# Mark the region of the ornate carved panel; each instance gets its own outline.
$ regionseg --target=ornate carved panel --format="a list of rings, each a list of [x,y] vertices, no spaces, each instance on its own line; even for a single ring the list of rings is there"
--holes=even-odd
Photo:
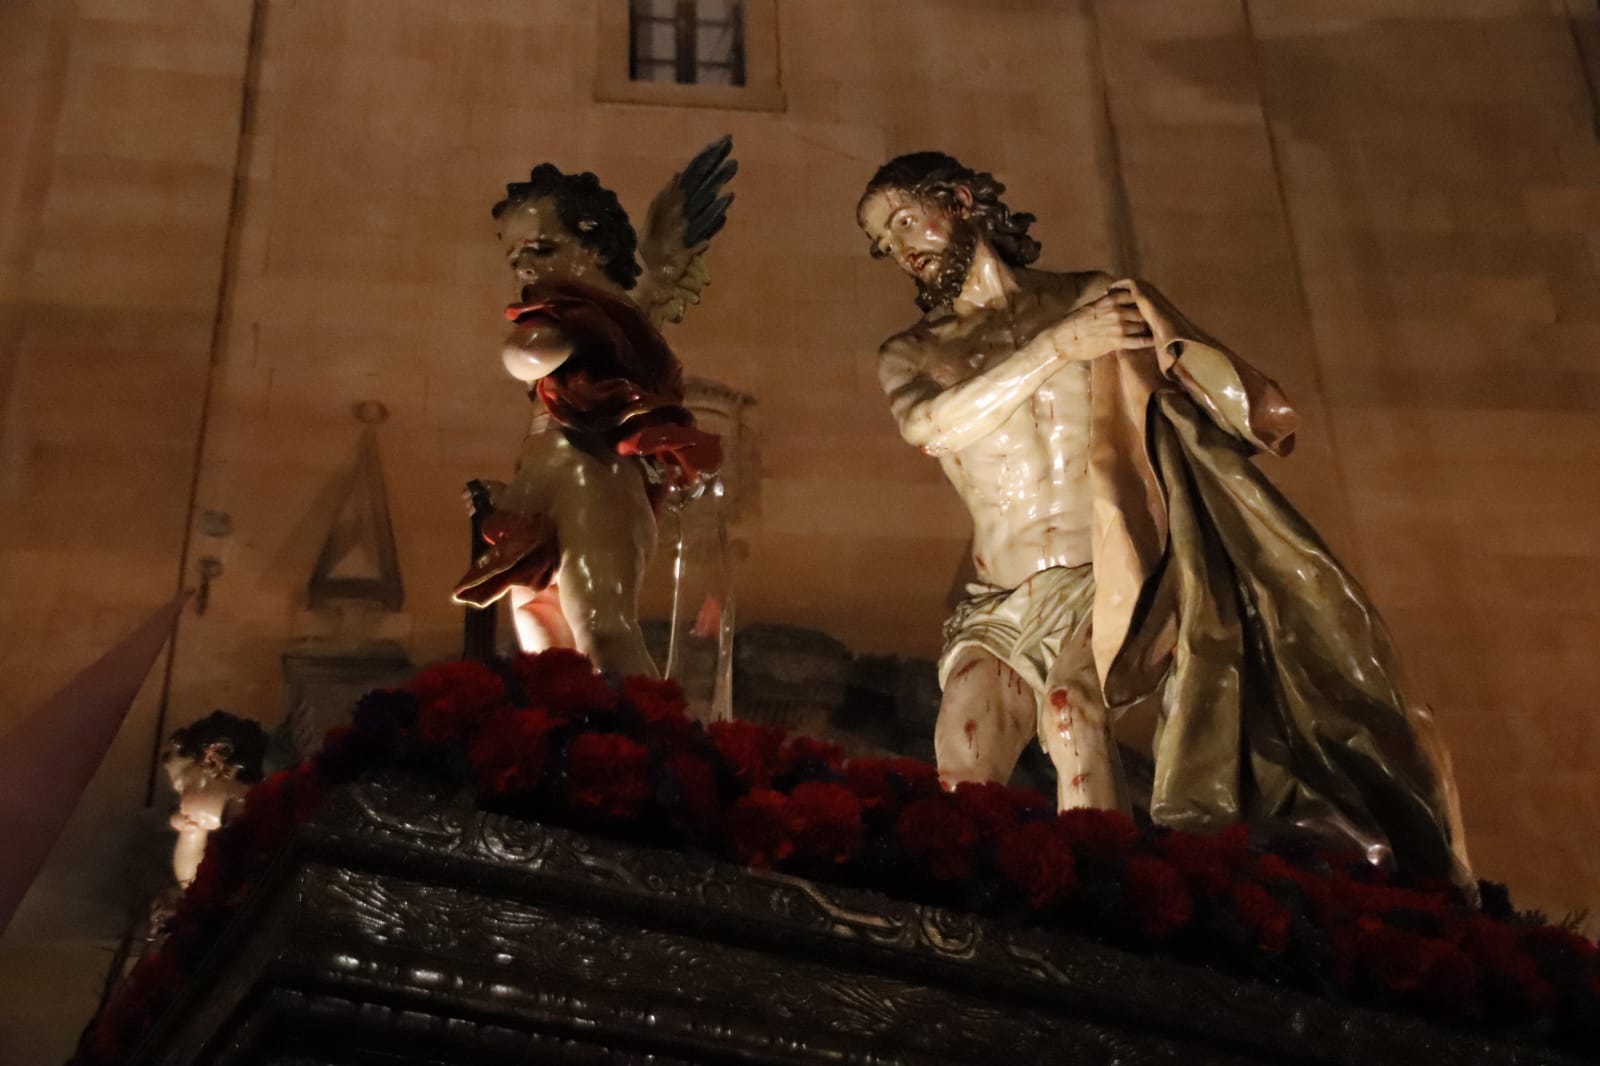
[[[460,808],[415,781],[387,776],[337,791],[307,828],[209,973],[198,976],[186,1013],[159,1030],[140,1063],[254,1063],[706,1062],[912,1064],[1017,1062],[1106,1064],[1205,1063],[1561,1063],[1561,1056],[1484,1040],[1167,960],[1135,956],[1083,940],[661,850],[638,847]]]

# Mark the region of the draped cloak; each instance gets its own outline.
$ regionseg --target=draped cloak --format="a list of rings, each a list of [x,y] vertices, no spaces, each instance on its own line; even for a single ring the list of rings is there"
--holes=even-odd
[[[574,347],[571,356],[530,388],[530,397],[548,411],[555,424],[574,446],[606,462],[617,456],[636,456],[664,473],[644,486],[652,508],[660,506],[662,482],[668,475],[686,480],[715,470],[722,464],[719,437],[695,428],[693,416],[684,405],[682,366],[660,333],[631,301],[574,281],[543,281],[524,290],[523,300],[507,309],[508,318],[523,323],[542,321],[556,326]],[[490,546],[456,585],[453,601],[484,609],[518,585],[540,590],[553,580],[560,563],[559,533],[551,516],[496,509],[483,521],[483,536]]]
[[[1149,285],[1135,284],[1135,297],[1154,334],[1152,347],[1096,360],[1091,366],[1090,478],[1093,501],[1093,569],[1097,592],[1092,615],[1091,651],[1110,708],[1158,700],[1152,816],[1156,822],[1187,831],[1214,832],[1237,821],[1293,823],[1332,845],[1353,845],[1418,877],[1447,879],[1470,888],[1450,767],[1428,711],[1408,702],[1389,635],[1364,592],[1307,523],[1249,460],[1256,451],[1288,454],[1297,416],[1275,384],[1189,324]]]

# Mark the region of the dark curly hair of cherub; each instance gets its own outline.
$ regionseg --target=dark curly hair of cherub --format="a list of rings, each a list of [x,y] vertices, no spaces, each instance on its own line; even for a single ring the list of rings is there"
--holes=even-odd
[[[507,198],[493,205],[492,214],[496,220],[514,206],[545,198],[552,200],[562,223],[586,245],[594,249],[603,261],[605,273],[623,289],[631,289],[642,270],[636,259],[637,235],[615,193],[601,185],[593,172],[566,174],[551,163],[541,163],[533,169],[529,181],[507,184]]]
[[[240,767],[237,777],[242,782],[260,781],[269,737],[257,721],[217,709],[207,716],[175,731],[168,740],[180,754],[188,758],[201,759],[211,745],[224,744],[228,747],[227,762]]]
[[[984,237],[1007,264],[1014,267],[1025,267],[1038,259],[1041,243],[1029,236],[1028,229],[1035,220],[1033,213],[1013,212],[1000,197],[1006,187],[990,173],[976,171],[965,166],[952,156],[937,151],[923,151],[898,156],[879,168],[867,185],[862,199],[877,191],[889,188],[900,189],[921,199],[934,198],[954,213],[960,206],[955,194],[958,187],[968,188],[973,201],[969,215],[979,226]]]

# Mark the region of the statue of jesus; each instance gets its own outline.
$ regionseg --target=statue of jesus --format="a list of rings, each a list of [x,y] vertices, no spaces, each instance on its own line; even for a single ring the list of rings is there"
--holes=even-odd
[[[1290,452],[1296,415],[1276,385],[1183,319],[1150,285],[1097,272],[1057,273],[1031,269],[1041,246],[1028,232],[1034,216],[1010,210],[999,181],[939,152],[920,152],[890,160],[869,182],[856,214],[875,257],[890,258],[916,282],[922,318],[881,345],[878,374],[903,438],[937,460],[972,515],[975,581],[946,624],[935,749],[944,782],[1006,780],[1028,740],[1037,737],[1055,765],[1060,807],[1127,808],[1111,727],[1115,713],[1148,700],[1158,709],[1152,818],[1177,828],[1208,833],[1240,820],[1294,826],[1333,846],[1355,846],[1371,861],[1470,886],[1448,760],[1427,711],[1405,700],[1387,635],[1364,594],[1304,521],[1248,460],[1255,451]]]

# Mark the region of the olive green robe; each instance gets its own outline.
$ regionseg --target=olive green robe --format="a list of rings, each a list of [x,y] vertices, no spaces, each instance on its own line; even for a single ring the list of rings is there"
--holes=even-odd
[[[1095,361],[1089,471],[1095,500],[1093,564],[1097,589],[1091,643],[1108,706],[1159,701],[1151,815],[1159,824],[1211,833],[1237,821],[1292,823],[1330,844],[1355,846],[1376,862],[1392,861],[1410,874],[1470,885],[1449,764],[1427,711],[1407,701],[1391,640],[1368,598],[1307,523],[1249,460],[1259,450],[1285,455],[1292,447],[1296,416],[1277,386],[1185,321],[1153,288],[1139,283],[1135,296],[1154,333],[1153,348]]]

